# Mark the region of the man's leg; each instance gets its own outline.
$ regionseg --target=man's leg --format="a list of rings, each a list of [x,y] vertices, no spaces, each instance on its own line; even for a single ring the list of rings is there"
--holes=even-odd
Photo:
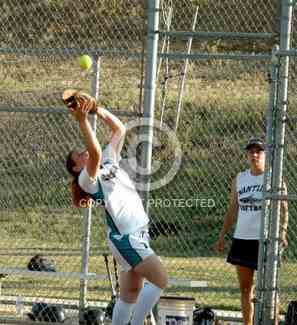
[[[240,288],[241,296],[241,300],[242,312],[244,323],[246,325],[253,325],[254,310],[253,297],[253,282],[254,270],[250,268],[241,266],[237,266],[237,271]]]

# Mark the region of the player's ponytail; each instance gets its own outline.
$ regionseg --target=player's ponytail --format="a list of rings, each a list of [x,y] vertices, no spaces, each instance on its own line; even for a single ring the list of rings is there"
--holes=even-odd
[[[89,207],[91,203],[91,199],[90,195],[83,190],[79,185],[78,181],[79,173],[81,173],[76,171],[72,168],[76,165],[72,158],[73,151],[71,151],[68,155],[66,161],[66,168],[69,173],[73,176],[73,180],[71,182],[71,187],[72,201],[74,206],[78,208],[80,207],[84,208]]]
[[[75,207],[80,208],[85,208],[89,207],[92,201],[92,200],[89,194],[84,191],[83,190],[79,185],[78,183],[78,179],[77,178],[72,180],[71,184],[72,202]]]

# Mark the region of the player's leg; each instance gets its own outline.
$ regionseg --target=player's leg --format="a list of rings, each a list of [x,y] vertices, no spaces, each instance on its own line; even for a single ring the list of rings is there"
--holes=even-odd
[[[116,303],[113,311],[112,322],[113,325],[127,325],[130,320],[135,304],[136,300],[141,289],[143,285],[143,280],[141,276],[132,270],[128,271],[129,272],[123,271],[120,274],[120,295]]]
[[[146,282],[138,297],[136,304],[134,313],[131,321],[131,325],[138,325],[143,324],[146,317],[150,312],[159,299],[162,291],[167,285],[168,280],[166,271],[159,258],[155,255],[151,255],[138,265],[134,269],[134,271],[143,277],[149,282]]]
[[[253,284],[254,270],[250,268],[242,266],[236,266],[240,288],[241,296],[241,300],[242,312],[244,323],[246,325],[252,325],[253,323],[254,310],[253,297],[254,286]]]
[[[145,278],[148,282],[140,291],[135,307],[133,316],[131,321],[131,325],[138,325],[143,324],[144,320],[160,297],[162,290],[167,284],[167,273],[159,258],[155,255],[154,251],[150,248],[148,232],[147,230],[142,230],[133,234],[120,236],[110,234],[109,239],[109,245],[119,264],[126,270],[130,272],[132,279],[137,276],[139,278]],[[132,294],[128,285],[128,289],[123,292],[130,292],[130,298]]]
[[[140,275],[148,281],[158,287],[162,289],[164,289],[167,285],[168,280],[167,273],[166,269],[165,268],[161,262],[160,258],[154,254],[149,256],[142,262],[134,268],[134,272]]]

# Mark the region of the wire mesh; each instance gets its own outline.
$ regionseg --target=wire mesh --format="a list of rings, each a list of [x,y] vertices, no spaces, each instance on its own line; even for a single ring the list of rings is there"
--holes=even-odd
[[[199,13],[198,18],[197,31],[216,32],[222,31],[227,32],[273,32],[275,29],[275,23],[278,17],[279,5],[277,1],[265,2],[267,1],[225,1],[223,0],[215,2],[207,1],[181,1],[163,0],[161,4],[163,16],[165,16],[169,8],[173,7],[173,17],[172,21],[174,30],[191,30],[191,18],[197,5],[199,8]],[[257,11],[253,10],[257,7]]]
[[[290,63],[290,69],[288,89],[288,104],[286,126],[285,146],[284,165],[284,180],[286,181],[289,195],[295,194],[296,171],[296,167],[294,163],[296,154],[296,145],[295,141],[296,133],[295,127],[296,111],[296,105],[295,101],[296,95],[296,79],[295,75],[296,63],[296,56],[289,57]],[[284,250],[280,267],[280,281],[279,286],[281,303],[287,306],[289,302],[295,299],[294,296],[292,282],[295,272],[294,266],[296,259],[296,244],[294,240],[294,234],[296,231],[296,201],[289,201],[289,214],[288,237],[288,247]]]
[[[0,258],[0,266],[25,269],[31,256],[41,252],[54,261],[59,272],[81,272],[80,252],[83,220],[80,212],[70,208],[69,180],[64,169],[65,156],[72,147],[82,145],[77,127],[65,113],[36,113],[61,108],[60,95],[65,88],[74,87],[89,91],[94,75],[82,73],[78,65],[78,58],[81,54],[102,55],[100,66],[100,90],[99,101],[106,106],[136,114],[142,111],[143,64],[141,56],[146,35],[146,13],[144,1],[44,1],[1,1],[0,72],[0,108],[11,112],[1,112],[0,206],[2,248]],[[180,282],[167,288],[168,293],[194,296],[199,304],[229,309],[240,309],[239,293],[235,271],[225,263],[223,256],[216,255],[213,250],[228,202],[231,179],[246,166],[243,147],[251,134],[263,135],[265,128],[265,112],[268,100],[268,87],[267,80],[268,62],[218,59],[192,60],[188,67],[179,124],[176,125],[177,102],[185,62],[162,59],[158,73],[157,96],[155,118],[164,124],[155,129],[155,145],[153,153],[154,173],[152,181],[168,180],[167,172],[176,160],[176,147],[180,146],[182,154],[180,164],[173,179],[152,191],[149,203],[152,223],[150,230],[153,247],[166,264],[170,277]],[[272,40],[204,39],[193,41],[192,50],[207,53],[270,53],[273,41],[279,32],[280,14],[279,1],[168,1],[161,1],[160,30],[192,30],[195,11],[198,5],[198,15],[195,30],[201,32],[221,32],[272,33]],[[39,300],[63,304],[78,304],[80,283],[79,279],[26,277],[13,274],[2,278],[2,295],[11,304],[18,295],[24,298],[26,312],[31,309],[31,303]],[[101,254],[106,250],[104,228],[101,212],[95,210],[92,225],[90,272],[106,274]],[[294,273],[294,247],[293,240],[284,256],[281,279],[281,309],[293,297],[292,280]],[[107,281],[88,280],[88,299],[93,302],[110,299],[110,289]],[[295,160],[293,119],[288,126],[288,159],[286,164],[289,192],[294,190],[294,166],[288,162]],[[174,38],[166,41],[163,51],[186,52],[188,39],[178,40]],[[135,128],[128,133],[124,153],[127,158],[137,132]],[[291,63],[292,78],[290,92],[290,109],[294,110],[294,85],[295,65],[293,59]],[[294,207],[290,205],[289,239],[294,238]],[[187,280],[208,283],[202,288],[191,288]],[[98,136],[106,141],[106,130],[99,125]],[[163,130],[167,124],[171,130],[177,128],[176,135]],[[159,48],[161,52],[164,39],[160,39]],[[27,109],[36,110],[28,114]],[[22,112],[12,112],[16,108]],[[177,141],[170,141],[177,136]]]
[[[217,239],[228,204],[231,183],[236,174],[247,167],[247,163],[244,148],[247,141],[252,135],[261,136],[265,133],[265,113],[268,102],[268,86],[267,77],[269,62],[219,61],[210,59],[203,61],[193,61],[189,66],[182,102],[181,116],[177,131],[177,135],[182,149],[182,161],[178,172],[173,181],[166,186],[166,192],[162,187],[151,194],[151,213],[154,227],[152,231],[155,246],[160,253],[174,258],[166,263],[171,276],[199,279],[208,283],[209,288],[195,291],[196,300],[201,304],[214,305],[226,308],[239,308],[239,291],[236,292],[237,282],[235,269],[225,264],[224,257],[214,253],[213,247]],[[184,61],[169,61],[169,77],[166,87],[166,103],[163,115],[163,123],[175,129],[176,104],[178,100],[178,87],[183,69]],[[172,162],[170,149],[155,147],[153,161],[161,161],[163,155],[168,157],[161,169],[165,174]],[[164,78],[166,78],[166,70],[164,66],[165,73],[160,69],[158,93],[159,97],[155,113],[158,119],[161,113],[164,93]]]
[[[91,1],[82,0],[73,2],[63,1],[43,1],[37,2],[15,1],[5,1],[1,3],[1,24],[3,31],[0,42],[2,48],[77,48],[82,49],[89,48],[114,49],[140,49],[143,35],[144,17],[143,3],[145,2],[132,0],[126,1]]]

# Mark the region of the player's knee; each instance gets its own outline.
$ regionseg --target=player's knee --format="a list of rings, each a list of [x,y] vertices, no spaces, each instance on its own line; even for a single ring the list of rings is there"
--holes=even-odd
[[[249,286],[242,286],[240,287],[241,293],[242,295],[247,297],[251,297],[253,294],[253,287]]]
[[[161,275],[158,280],[156,284],[160,289],[164,290],[168,285],[168,277],[167,273],[165,273]]]
[[[167,273],[166,272],[163,286],[163,290],[164,289],[168,286],[168,281],[169,281]]]
[[[125,296],[127,301],[130,303],[135,303],[135,300],[136,302],[138,296],[141,289],[141,287],[135,287],[131,288],[127,291]]]

